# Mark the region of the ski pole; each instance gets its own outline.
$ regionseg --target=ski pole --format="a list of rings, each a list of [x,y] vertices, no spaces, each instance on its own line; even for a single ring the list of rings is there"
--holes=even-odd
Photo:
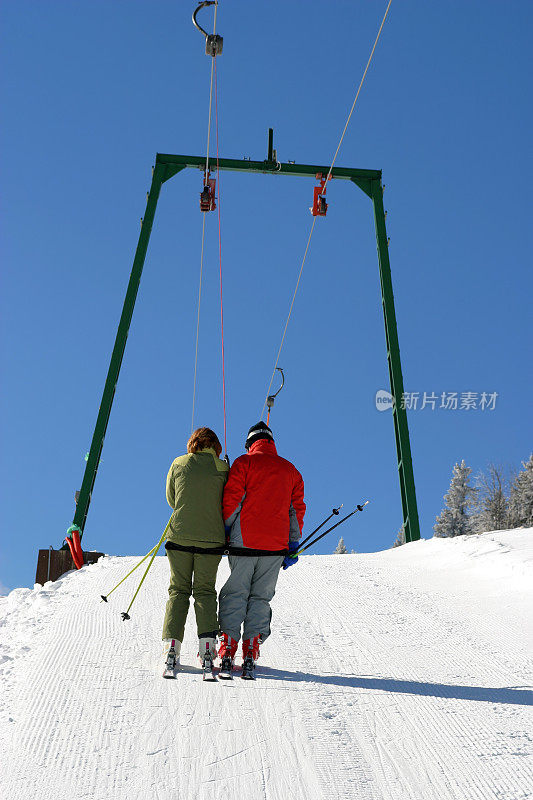
[[[149,563],[145,571],[137,589],[126,611],[121,613],[123,621],[130,620],[129,612],[138,593],[143,583],[157,553],[162,543],[168,529],[170,525],[171,519],[170,518],[157,545],[155,547],[152,552],[153,553]]]
[[[334,515],[339,515],[340,510],[343,506],[343,503],[337,508],[333,508],[331,514],[317,527],[300,543],[300,548],[313,537]]]
[[[356,508],[351,513],[347,515],[334,525],[328,529],[319,536],[304,547],[297,551],[296,556],[298,556],[307,549],[315,544],[326,535],[343,523],[348,519],[359,511],[362,511],[364,508],[370,501],[367,500],[364,504],[358,504]]]
[[[125,577],[121,579],[117,585],[105,595],[101,595],[102,601],[107,602],[110,595],[142,564],[153,552],[156,549],[157,545],[156,545],[139,561],[133,569],[129,571]]]

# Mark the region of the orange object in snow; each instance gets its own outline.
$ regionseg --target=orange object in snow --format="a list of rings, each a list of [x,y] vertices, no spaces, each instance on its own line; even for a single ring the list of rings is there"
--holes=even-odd
[[[73,561],[75,565],[78,570],[82,568],[83,564],[83,557],[80,562],[79,556],[76,550],[73,542],[70,537],[66,537],[65,541],[67,542]]]
[[[78,557],[78,559],[82,567],[84,563],[83,549],[82,551],[79,531],[76,527],[72,532],[72,539],[75,551]]]

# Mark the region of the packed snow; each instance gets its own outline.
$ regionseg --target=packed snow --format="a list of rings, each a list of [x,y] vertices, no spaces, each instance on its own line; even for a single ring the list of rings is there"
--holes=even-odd
[[[183,670],[175,681],[163,681],[160,638],[169,569],[164,557],[157,558],[133,607],[129,623],[121,620],[143,569],[136,572],[103,604],[100,600],[140,559],[110,556],[45,586],[16,589],[0,600],[0,735],[3,753],[0,792],[5,800],[141,800],[245,800],[338,800],[524,800],[533,796],[531,701],[533,529],[416,542],[381,553],[301,557],[297,565],[281,573],[273,606],[273,634],[263,647],[256,682],[202,683],[196,658],[194,619],[191,608],[182,653]],[[223,558],[217,585],[224,581],[229,567]]]

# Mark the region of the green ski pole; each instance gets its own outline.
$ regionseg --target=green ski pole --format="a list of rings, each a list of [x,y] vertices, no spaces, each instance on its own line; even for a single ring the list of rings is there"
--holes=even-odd
[[[139,561],[133,569],[129,571],[125,577],[121,579],[117,585],[105,595],[101,595],[101,600],[108,603],[108,598],[131,574],[151,555],[158,545],[156,545]]]
[[[126,611],[121,613],[123,621],[130,620],[129,612],[138,593],[143,583],[157,553],[164,539],[171,522],[171,517],[168,522],[158,543],[154,549],[153,554],[136,591]]]

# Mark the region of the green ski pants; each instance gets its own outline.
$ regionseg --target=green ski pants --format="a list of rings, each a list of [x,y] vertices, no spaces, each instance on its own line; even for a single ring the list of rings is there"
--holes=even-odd
[[[176,639],[182,643],[191,594],[193,595],[198,635],[216,635],[218,630],[217,607],[217,596],[215,586],[217,570],[221,559],[221,555],[206,555],[175,550],[166,550],[170,568],[170,584],[162,635],[162,639]]]

